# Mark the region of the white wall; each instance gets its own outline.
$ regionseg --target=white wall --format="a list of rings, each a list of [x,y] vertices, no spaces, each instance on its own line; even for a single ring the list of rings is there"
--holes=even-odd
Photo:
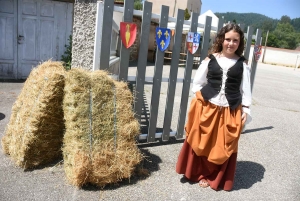
[[[298,60],[298,67],[300,64],[300,51],[283,49],[279,48],[267,47],[266,50],[264,61],[264,63],[276,65],[281,65],[286,66],[295,67],[297,59],[297,55],[299,55]],[[251,46],[249,58],[252,58],[253,50],[254,46]],[[262,62],[262,60],[264,52],[264,45],[262,48],[262,54],[259,60],[259,62]]]

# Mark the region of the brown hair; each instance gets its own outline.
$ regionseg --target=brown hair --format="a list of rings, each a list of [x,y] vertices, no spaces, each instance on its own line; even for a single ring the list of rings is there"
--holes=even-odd
[[[222,45],[225,39],[225,33],[226,33],[232,30],[235,32],[239,33],[240,37],[240,41],[238,49],[235,52],[236,55],[241,56],[244,50],[245,43],[244,40],[244,34],[240,27],[237,24],[231,23],[223,27],[222,27],[218,33],[214,43],[209,52],[209,54],[218,53],[222,51]]]

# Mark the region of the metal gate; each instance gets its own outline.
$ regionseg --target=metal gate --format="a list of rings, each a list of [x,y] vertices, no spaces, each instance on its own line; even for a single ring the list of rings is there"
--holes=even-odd
[[[174,41],[169,77],[165,78],[162,77],[162,71],[164,63],[164,52],[160,51],[156,51],[154,76],[150,78],[150,84],[152,84],[152,91],[150,109],[149,125],[146,133],[140,134],[139,139],[149,142],[154,142],[157,138],[166,141],[173,136],[177,139],[182,139],[184,132],[184,126],[186,119],[189,92],[192,81],[191,77],[193,68],[194,56],[187,51],[187,55],[184,75],[183,79],[177,78],[181,46],[181,39],[184,24],[190,25],[190,32],[197,32],[197,27],[204,28],[203,37],[201,44],[201,48],[200,61],[204,59],[208,54],[210,35],[211,30],[217,31],[220,30],[224,23],[224,19],[219,19],[218,27],[211,27],[212,18],[207,15],[205,24],[198,23],[198,13],[192,13],[190,21],[184,20],[184,10],[178,9],[177,18],[169,17],[169,6],[161,6],[161,15],[152,14],[152,3],[145,1],[143,7],[143,11],[133,10],[134,0],[125,0],[124,7],[114,6],[114,1],[106,1],[102,2],[98,2],[96,23],[93,70],[109,70],[111,61],[110,58],[115,58],[117,53],[113,50],[118,46],[115,42],[117,39],[117,34],[116,26],[113,20],[113,11],[123,12],[123,22],[132,22],[134,16],[138,16],[142,17],[139,53],[136,76],[132,77],[128,77],[129,60],[130,50],[125,48],[120,42],[120,53],[118,73],[115,78],[121,81],[133,82],[135,86],[134,93],[134,110],[137,118],[141,121],[141,117],[143,102],[144,88],[145,84],[149,84],[149,78],[146,79],[145,74],[147,66],[148,43],[151,19],[159,19],[159,27],[167,28],[167,22],[176,22]],[[168,82],[168,88],[162,132],[156,132],[161,86],[162,82]],[[176,83],[182,83],[182,88],[180,105],[176,131],[169,132],[172,119]],[[246,46],[244,56],[248,59],[251,45],[253,28],[248,26],[246,37]],[[252,58],[251,66],[252,70],[252,83],[253,83],[257,62]],[[256,44],[260,44],[261,38],[261,31],[258,29],[256,33]]]

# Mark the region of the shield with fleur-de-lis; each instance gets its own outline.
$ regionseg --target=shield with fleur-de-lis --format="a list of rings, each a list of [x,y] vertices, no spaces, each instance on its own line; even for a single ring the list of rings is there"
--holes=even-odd
[[[188,32],[187,38],[186,42],[187,48],[191,54],[194,54],[197,50],[200,44],[200,33],[194,32]]]
[[[171,30],[167,28],[163,28],[157,27],[156,30],[156,40],[157,46],[159,50],[164,51],[166,50],[170,43],[171,34]]]
[[[120,34],[123,45],[127,48],[128,48],[135,42],[136,36],[137,28],[136,24],[132,23],[124,22],[120,22]]]

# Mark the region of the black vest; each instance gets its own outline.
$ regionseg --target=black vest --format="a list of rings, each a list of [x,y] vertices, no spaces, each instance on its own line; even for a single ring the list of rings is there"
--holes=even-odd
[[[243,75],[243,63],[245,59],[244,57],[240,57],[237,61],[232,67],[228,69],[227,74],[227,79],[225,85],[225,95],[231,109],[233,110],[239,106],[241,104],[242,100],[242,96],[240,92],[240,87]],[[207,83],[201,90],[202,95],[205,100],[208,101],[220,92],[222,84],[222,79],[223,73],[222,69],[219,65],[215,57],[211,54],[212,55],[209,55],[210,60],[208,64]]]

